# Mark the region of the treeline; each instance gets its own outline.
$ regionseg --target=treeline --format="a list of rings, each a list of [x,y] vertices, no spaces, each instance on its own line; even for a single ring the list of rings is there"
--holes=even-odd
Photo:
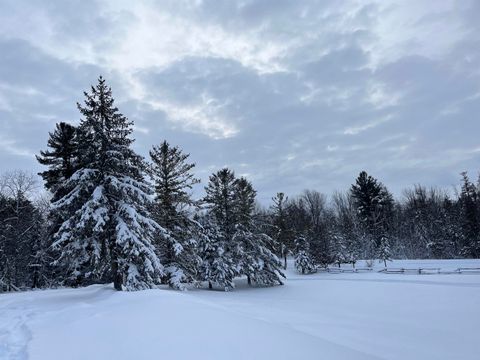
[[[0,183],[0,290],[9,291],[33,287],[82,286],[94,283],[113,283],[116,290],[139,290],[165,283],[176,289],[184,289],[187,284],[231,290],[236,277],[246,277],[248,284],[266,286],[282,284],[288,256],[294,255],[296,269],[301,273],[311,273],[322,265],[349,263],[355,266],[357,259],[382,259],[385,263],[392,258],[443,258],[476,257],[480,255],[480,187],[463,174],[461,191],[453,198],[441,190],[418,186],[406,191],[403,201],[396,201],[384,184],[362,171],[348,192],[334,194],[328,202],[325,195],[313,190],[304,191],[301,195],[290,199],[283,192],[276,195],[270,208],[262,209],[256,202],[256,193],[251,183],[228,168],[221,169],[210,176],[203,199],[194,199],[191,194],[193,187],[200,182],[194,175],[195,166],[181,149],[164,141],[152,147],[148,161],[135,153],[132,147],[132,124],[115,106],[111,90],[100,77],[97,84],[85,93],[85,103],[76,105],[83,116],[78,126],[60,122],[50,134],[46,150],[40,152],[36,159],[47,168],[40,174],[50,195],[49,200],[31,200],[35,190],[35,177],[20,171],[3,174]]]
[[[270,220],[274,230],[270,235],[282,245],[282,255],[286,261],[287,254],[294,253],[295,263],[300,272],[305,273],[315,271],[317,267],[332,264],[350,263],[353,267],[358,259],[380,259],[387,267],[387,261],[394,258],[401,259],[419,259],[478,258],[480,254],[480,185],[471,182],[466,173],[462,173],[462,182],[460,192],[451,198],[445,190],[417,185],[405,191],[402,201],[396,201],[383,183],[362,171],[348,192],[335,192],[328,202],[326,196],[316,191],[307,190],[302,194],[290,200],[282,193],[278,193],[273,199],[274,205],[264,215]]]

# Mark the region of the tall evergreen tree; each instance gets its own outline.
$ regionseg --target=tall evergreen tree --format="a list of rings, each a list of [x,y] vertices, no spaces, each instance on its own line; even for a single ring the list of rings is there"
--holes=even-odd
[[[210,288],[212,282],[222,287],[227,290],[234,287],[233,278],[239,275],[241,270],[238,262],[239,256],[241,250],[238,242],[233,242],[233,237],[235,233],[236,216],[235,209],[235,189],[236,181],[234,172],[225,168],[211,175],[208,184],[205,188],[206,194],[205,200],[209,213],[207,225],[208,230],[206,236],[211,237],[202,247],[203,272],[207,277],[203,280],[208,280]]]
[[[151,192],[149,184],[145,182],[143,174],[146,162],[130,148],[134,140],[130,137],[132,130],[132,123],[114,105],[111,89],[107,86],[104,79],[100,77],[96,86],[91,88],[90,93],[85,92],[85,105],[77,104],[83,118],[78,129],[79,159],[78,169],[65,184],[69,192],[54,203],[54,207],[63,214],[65,220],[55,235],[55,246],[61,250],[61,255],[58,261],[66,266],[72,280],[90,279],[96,281],[113,281],[115,290],[134,290],[152,287],[156,283],[163,272],[163,268],[152,244],[155,231],[163,231],[160,225],[153,220],[147,209],[151,204]]]
[[[235,206],[235,217],[237,221],[233,238],[233,242],[240,244],[239,251],[236,255],[239,257],[234,259],[235,263],[239,264],[240,274],[247,276],[249,285],[253,282],[262,285],[266,285],[283,284],[281,278],[286,278],[280,269],[282,265],[277,256],[268,249],[267,242],[273,241],[270,237],[263,233],[258,232],[259,226],[256,226],[256,222],[253,216],[255,204],[255,200],[256,192],[253,188],[252,184],[245,178],[238,178],[235,183],[235,192],[234,196]]]
[[[47,144],[49,149],[44,151],[40,151],[40,155],[36,155],[36,158],[39,163],[48,167],[48,169],[38,174],[43,178],[45,187],[50,192],[51,196],[50,201],[54,202],[66,194],[68,190],[65,186],[67,180],[71,177],[78,167],[78,156],[77,127],[64,122],[56,123],[54,131],[49,133],[49,138]],[[42,261],[38,261],[51,271],[50,275],[54,274],[53,269],[45,263],[47,258],[54,258],[60,255],[51,247],[49,242],[65,220],[62,216],[62,212],[52,209],[45,218],[46,222],[44,229],[46,232],[44,241],[46,245],[44,249],[39,249],[38,254],[41,254]],[[63,269],[57,268],[58,273],[64,273]]]
[[[184,154],[179,147],[173,147],[164,140],[159,146],[154,146],[150,152],[152,163],[152,173],[155,183],[155,202],[153,214],[156,221],[170,233],[168,237],[161,235],[156,242],[161,251],[165,272],[166,281],[172,288],[183,289],[185,282],[191,282],[197,278],[201,259],[198,255],[197,247],[198,243],[196,234],[200,231],[199,224],[190,217],[189,209],[198,205],[191,197],[191,191],[194,185],[201,181],[193,176],[194,163],[188,163],[189,154]]]
[[[77,162],[77,156],[76,127],[65,122],[61,122],[56,124],[54,132],[49,133],[49,138],[47,144],[50,150],[40,151],[40,155],[36,155],[37,161],[41,164],[49,167],[48,170],[39,173],[45,182],[45,187],[54,194],[64,182],[70,178],[76,170]]]
[[[363,227],[367,250],[366,257],[378,256],[378,251],[381,245],[383,238],[387,236],[388,226],[388,221],[391,217],[393,205],[393,198],[384,185],[369,175],[364,171],[362,171],[351,188],[351,194],[354,200],[359,220]]]
[[[227,168],[224,168],[215,173],[210,176],[208,186],[205,188],[206,194],[205,200],[220,230],[224,235],[227,240],[230,239],[235,231],[235,225],[236,221],[235,214],[235,188],[236,180],[234,172]],[[234,246],[231,244],[227,244],[227,246]]]

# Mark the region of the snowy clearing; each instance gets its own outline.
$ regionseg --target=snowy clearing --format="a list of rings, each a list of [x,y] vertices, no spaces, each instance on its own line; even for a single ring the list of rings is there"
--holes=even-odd
[[[127,293],[114,291],[110,286],[95,285],[86,288],[36,291],[0,295],[0,359],[30,359],[35,360],[74,359],[149,359],[161,357],[171,359],[407,359],[478,359],[480,348],[478,340],[478,325],[480,321],[480,274],[424,275],[369,273],[320,273],[302,276],[288,271],[286,285],[269,288],[248,288],[243,281],[237,281],[237,289],[228,293],[197,289],[181,292],[162,289]],[[454,270],[459,267],[480,267],[480,260],[429,260],[423,261],[397,261],[389,263],[389,267],[430,267]]]

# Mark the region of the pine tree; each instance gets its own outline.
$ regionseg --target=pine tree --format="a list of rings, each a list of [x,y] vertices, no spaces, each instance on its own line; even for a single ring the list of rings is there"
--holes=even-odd
[[[37,161],[43,165],[48,166],[48,170],[38,173],[43,178],[45,187],[52,195],[50,201],[54,202],[66,194],[69,190],[64,187],[66,183],[76,170],[78,165],[78,156],[77,127],[64,122],[56,123],[54,132],[49,133],[49,138],[47,144],[49,149],[44,151],[40,151],[40,155],[36,155]],[[53,235],[57,232],[61,225],[66,219],[62,217],[62,212],[55,209],[51,209],[46,217],[47,226],[45,226],[44,243],[43,249],[39,249],[37,253],[40,257],[37,265],[42,264],[42,269],[49,268],[50,275],[54,276],[54,273],[49,265],[45,264],[48,258],[55,258],[60,255],[50,246]],[[58,273],[64,273],[63,269],[58,268]]]
[[[209,281],[210,288],[212,282],[228,290],[234,287],[233,280],[234,277],[240,275],[240,266],[239,262],[240,254],[240,249],[239,244],[233,241],[236,221],[235,214],[235,188],[236,180],[233,171],[225,168],[211,175],[208,184],[205,188],[206,194],[205,201],[209,210],[208,223],[208,231],[206,236],[210,238],[207,243],[210,246],[203,246],[202,254],[204,273],[206,277],[203,279]]]
[[[268,249],[267,243],[273,241],[268,235],[258,232],[255,220],[253,216],[256,192],[250,182],[244,178],[236,179],[235,186],[235,193],[234,197],[235,205],[235,217],[237,220],[233,242],[239,244],[240,251],[236,254],[238,257],[235,262],[239,264],[240,274],[247,276],[249,285],[253,282],[262,285],[266,285],[283,284],[281,278],[286,278],[280,269],[282,265],[277,256]]]
[[[61,212],[65,220],[55,235],[55,245],[62,253],[57,262],[67,267],[70,279],[81,283],[83,279],[98,281],[113,281],[115,290],[137,290],[151,287],[158,282],[163,269],[152,244],[155,231],[164,231],[151,217],[147,209],[151,204],[151,192],[149,184],[145,182],[143,172],[146,166],[144,160],[130,148],[134,140],[130,137],[132,130],[132,122],[122,115],[114,105],[111,89],[107,86],[104,79],[100,77],[96,86],[91,88],[91,93],[85,92],[85,105],[77,104],[83,118],[78,129],[79,159],[78,169],[65,184],[69,192],[53,204],[56,210]]]
[[[309,245],[307,240],[305,236],[300,235],[295,238],[295,259],[294,257],[295,265],[295,269],[302,274],[308,274],[312,273],[316,271],[316,266],[312,257],[310,253]]]
[[[49,133],[48,146],[51,150],[40,151],[40,155],[36,155],[37,161],[41,164],[49,167],[49,169],[39,173],[45,182],[45,187],[55,194],[61,185],[72,176],[76,169],[77,163],[77,154],[76,127],[64,122],[56,123],[56,127],[53,133]]]
[[[166,282],[175,289],[184,289],[184,283],[194,281],[197,277],[201,260],[197,253],[197,240],[195,234],[200,231],[198,223],[192,219],[188,211],[191,207],[196,207],[197,203],[191,198],[190,192],[195,184],[200,182],[192,173],[195,164],[187,162],[189,154],[185,154],[177,147],[171,146],[164,140],[159,146],[154,146],[150,153],[152,164],[152,173],[155,183],[155,202],[153,214],[156,221],[169,233],[168,237],[160,236],[156,243],[162,254],[162,262],[165,267]]]
[[[357,214],[364,231],[364,238],[367,242],[367,256],[374,256],[381,244],[381,240],[388,228],[388,222],[392,215],[393,203],[393,198],[384,185],[369,175],[363,170],[356,180],[356,184],[352,185],[351,192],[357,210]]]
[[[206,194],[205,200],[220,230],[226,239],[231,239],[235,230],[235,225],[236,221],[235,214],[235,185],[236,181],[234,172],[225,167],[210,176],[208,186],[205,188]],[[232,246],[232,244],[227,244],[227,246]]]

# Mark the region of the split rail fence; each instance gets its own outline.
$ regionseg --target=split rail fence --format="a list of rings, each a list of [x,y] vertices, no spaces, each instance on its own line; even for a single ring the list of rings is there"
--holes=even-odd
[[[321,272],[334,273],[364,273],[373,272],[389,274],[415,274],[419,275],[438,274],[480,274],[480,268],[468,267],[463,267],[455,269],[446,270],[442,270],[442,268],[425,267],[419,268],[391,268],[387,267],[379,270],[376,269],[363,267],[364,268],[353,268],[349,269],[334,267],[328,267],[317,269]]]

